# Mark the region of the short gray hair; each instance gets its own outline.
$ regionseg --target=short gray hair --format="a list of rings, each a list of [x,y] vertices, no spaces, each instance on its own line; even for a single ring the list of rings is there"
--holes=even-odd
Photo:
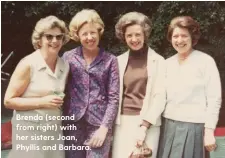
[[[149,18],[145,15],[139,12],[131,12],[124,14],[118,21],[115,27],[115,29],[116,37],[120,40],[124,42],[125,42],[125,32],[127,27],[133,25],[137,24],[141,26],[143,29],[144,34],[145,38],[145,41],[147,41],[150,35],[152,28],[151,29],[152,24]]]

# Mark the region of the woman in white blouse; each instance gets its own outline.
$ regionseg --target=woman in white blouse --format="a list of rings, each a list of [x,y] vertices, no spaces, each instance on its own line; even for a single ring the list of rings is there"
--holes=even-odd
[[[171,44],[178,53],[166,60],[167,71],[166,72],[166,81],[167,101],[165,110],[163,114],[164,120],[160,141],[158,156],[160,158],[200,158],[204,157],[204,145],[208,151],[212,151],[216,149],[216,144],[214,134],[214,130],[218,121],[218,117],[221,104],[221,87],[220,76],[214,59],[210,56],[200,51],[192,49],[194,45],[196,45],[200,37],[199,24],[189,16],[180,16],[182,17],[177,17],[172,20],[169,27],[167,37]]]
[[[64,150],[58,148],[64,144],[64,140],[58,140],[59,136],[63,134],[59,127],[61,124],[61,119],[54,119],[54,117],[60,118],[61,114],[61,107],[63,103],[63,94],[69,71],[69,64],[63,61],[58,55],[61,48],[69,40],[68,35],[68,31],[64,22],[56,17],[54,16],[49,16],[39,20],[36,25],[32,34],[32,41],[35,51],[23,58],[17,66],[10,80],[10,82],[5,95],[4,103],[7,108],[14,110],[12,121],[12,150],[7,158],[16,158],[14,157],[23,158],[49,158],[53,157],[58,158],[65,158]],[[52,120],[48,120],[47,118],[52,118]],[[44,149],[48,147],[49,150]]]

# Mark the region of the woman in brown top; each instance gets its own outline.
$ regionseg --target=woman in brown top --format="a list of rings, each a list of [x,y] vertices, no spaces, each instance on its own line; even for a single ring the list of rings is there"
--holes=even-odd
[[[161,119],[161,114],[165,105],[165,94],[164,83],[165,61],[163,57],[158,54],[147,45],[147,40],[149,37],[151,30],[151,23],[148,17],[141,13],[135,12],[130,12],[121,17],[115,27],[116,31],[116,36],[128,46],[129,50],[118,57],[120,76],[120,92],[119,111],[117,117],[115,129],[112,154],[113,158],[121,158],[128,157],[131,153],[135,146],[139,146],[143,144],[144,141],[153,151],[152,158],[156,158],[156,156],[160,131]]]

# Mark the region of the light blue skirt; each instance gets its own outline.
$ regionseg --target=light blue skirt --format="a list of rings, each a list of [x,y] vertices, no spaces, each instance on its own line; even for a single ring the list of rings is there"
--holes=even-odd
[[[203,158],[204,156],[204,145],[203,140],[204,124],[200,123],[193,123],[176,121],[168,119],[163,119],[163,123],[162,125],[158,154],[158,158]]]

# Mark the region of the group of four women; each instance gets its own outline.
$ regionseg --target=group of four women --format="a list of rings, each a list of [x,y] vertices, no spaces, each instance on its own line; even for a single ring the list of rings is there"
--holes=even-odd
[[[219,73],[213,58],[203,52],[193,49],[200,37],[199,24],[189,16],[182,16],[174,18],[169,25],[167,38],[178,53],[166,60],[147,45],[152,26],[148,17],[141,13],[137,12],[126,13],[120,18],[115,27],[116,37],[128,46],[128,51],[117,57],[105,51],[99,44],[104,31],[104,23],[96,11],[89,9],[84,9],[76,14],[71,20],[68,33],[65,23],[61,20],[54,16],[49,16],[38,21],[32,35],[32,42],[36,51],[22,59],[16,68],[11,78],[5,97],[5,106],[14,110],[12,121],[13,129],[13,149],[8,157],[20,157],[45,158],[49,157],[68,158],[108,158],[112,146],[112,158],[128,158],[135,146],[139,147],[144,143],[153,150],[151,158],[200,158],[204,156],[204,146],[210,151],[215,150],[216,144],[214,135],[221,103],[221,86]],[[34,144],[41,146],[49,146],[55,144],[63,144],[67,146],[79,146],[88,145],[92,150],[50,150],[46,151],[41,148],[27,152],[18,147],[18,143],[27,146]],[[54,125],[76,126],[77,130],[50,130],[46,131],[38,130],[21,130],[17,129],[18,124],[25,126]],[[62,115],[73,116],[74,120],[54,120],[50,121],[42,120],[17,120],[16,115],[27,116],[40,115],[44,117],[49,116],[58,116]],[[24,136],[39,135],[57,137],[64,134],[66,136],[76,136],[77,140],[34,140],[29,137],[24,141],[16,136]],[[76,42],[80,42],[80,46],[64,53],[62,58],[58,57],[58,53],[64,43],[68,43],[69,37]],[[65,99],[63,94],[65,92]]]

